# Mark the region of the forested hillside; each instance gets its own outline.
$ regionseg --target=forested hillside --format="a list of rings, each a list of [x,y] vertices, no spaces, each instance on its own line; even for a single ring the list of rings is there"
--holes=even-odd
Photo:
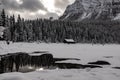
[[[20,15],[19,14],[17,19],[16,21],[14,15],[12,16],[8,16],[6,15],[4,10],[2,10],[0,18],[0,26],[2,26],[6,27],[5,33],[4,36],[5,40],[8,40],[16,42],[29,42],[33,41],[50,42],[63,42],[64,39],[73,39],[77,42],[82,43],[103,43],[101,44],[108,43],[120,43],[120,22],[118,21],[114,21],[108,20],[104,21],[96,20],[76,22],[64,21],[59,20],[45,19],[28,20],[24,20],[26,19],[20,17]]]

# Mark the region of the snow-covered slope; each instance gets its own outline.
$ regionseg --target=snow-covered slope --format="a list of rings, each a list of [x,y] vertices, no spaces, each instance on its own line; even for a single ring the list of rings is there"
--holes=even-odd
[[[114,0],[115,2],[110,1],[112,0],[76,0],[73,4],[68,6],[65,11],[64,14],[59,18],[62,20],[73,20],[80,21],[86,19],[103,19],[101,20],[111,19],[115,20],[119,18],[115,18],[118,16],[116,15],[120,13],[120,2],[119,2],[115,0]]]

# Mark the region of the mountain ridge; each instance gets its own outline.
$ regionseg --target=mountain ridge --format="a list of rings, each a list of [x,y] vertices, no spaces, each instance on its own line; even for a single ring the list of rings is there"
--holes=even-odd
[[[87,20],[85,19],[90,20],[88,19],[93,20],[116,20],[120,19],[120,1],[116,1],[114,0],[110,1],[106,0],[77,0],[72,4],[67,6],[67,7],[64,13],[59,19],[62,20],[71,20],[76,21]]]

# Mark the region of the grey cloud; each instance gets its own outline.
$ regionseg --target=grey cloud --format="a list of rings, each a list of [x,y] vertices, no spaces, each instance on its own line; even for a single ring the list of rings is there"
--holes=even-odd
[[[45,15],[43,15],[47,17],[45,18],[53,17],[55,19],[59,18],[57,17],[59,16],[55,13],[48,13]]]
[[[23,0],[23,4],[20,5],[21,8],[24,9],[32,11],[36,11],[40,9],[43,10],[47,11],[47,10],[42,3],[38,0]]]
[[[4,9],[15,9],[16,10],[17,9],[19,5],[18,4],[15,0],[2,0],[1,3],[2,4]]]
[[[2,5],[3,3],[4,8],[9,10],[10,9],[18,11],[22,11],[27,10],[33,12],[34,12],[40,9],[46,11],[47,11],[47,10],[42,3],[38,0],[20,0],[24,3],[20,4],[15,0],[2,0]]]
[[[53,19],[58,19],[58,17],[59,17],[57,13],[48,12],[45,14],[35,13],[37,12],[34,13],[33,11],[34,14],[30,14],[33,12],[24,12],[14,13],[15,11],[14,11],[9,15],[13,15],[14,14],[16,19],[17,19],[19,13],[21,16],[21,18],[30,19],[44,18],[49,19],[51,17],[55,18]]]
[[[15,14],[15,15],[17,19],[17,15],[20,14],[21,16],[22,17],[26,19],[30,19],[41,18],[45,18],[54,17],[54,19],[57,19],[58,17],[58,13],[57,15],[58,11],[60,14],[59,10],[57,11],[55,12],[57,13],[52,13],[48,11],[47,10],[44,6],[40,1],[41,0],[21,0],[22,2],[22,4],[20,4],[15,0],[0,0],[2,3],[1,3],[3,8],[4,8],[7,14],[10,15]],[[62,0],[62,2],[59,0],[55,0],[58,2],[58,6],[56,7],[62,7],[59,5],[63,5],[61,6],[66,5],[64,4],[69,2],[67,1]],[[44,15],[36,12],[39,10],[40,10],[40,9],[45,11],[48,12]],[[30,15],[31,12],[36,13],[38,14],[35,15]],[[12,13],[9,12],[12,11]],[[57,3],[56,4],[57,6]],[[17,12],[19,13],[16,13]]]
[[[55,13],[48,13],[44,15],[42,14],[31,15],[27,14],[22,15],[21,17],[25,17],[27,19],[32,19],[41,18],[45,18],[49,19],[51,17],[55,18],[53,19],[58,19],[58,15]]]
[[[55,7],[63,9],[69,4],[69,0],[55,0],[55,5],[54,3]]]

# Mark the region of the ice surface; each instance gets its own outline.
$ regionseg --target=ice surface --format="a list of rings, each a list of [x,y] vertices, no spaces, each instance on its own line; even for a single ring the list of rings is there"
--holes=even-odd
[[[114,44],[108,44],[104,45],[96,44],[98,45],[86,44],[65,44],[49,43],[45,44],[47,43],[12,43],[9,45],[8,46],[4,41],[0,42],[0,54],[4,54],[18,52],[26,52],[30,53],[36,51],[49,51],[49,53],[52,53],[54,57],[63,58],[77,58],[82,60],[78,61],[74,60],[62,61],[67,63],[71,62],[72,63],[86,64],[89,62],[100,60],[104,60],[109,62],[113,65],[107,66],[102,67],[104,68],[86,69],[63,69],[47,70],[43,70],[26,73],[18,73],[16,72],[12,73],[8,73],[0,74],[0,80],[120,80],[120,69],[115,69],[111,67],[120,67],[120,45]]]
[[[97,69],[93,69],[77,70],[50,70],[38,71],[27,73],[15,73],[17,72],[13,73],[9,73],[1,74],[0,76],[0,80],[120,80],[120,72],[119,70],[111,69],[106,69],[108,68],[103,69],[99,69],[95,68]]]

